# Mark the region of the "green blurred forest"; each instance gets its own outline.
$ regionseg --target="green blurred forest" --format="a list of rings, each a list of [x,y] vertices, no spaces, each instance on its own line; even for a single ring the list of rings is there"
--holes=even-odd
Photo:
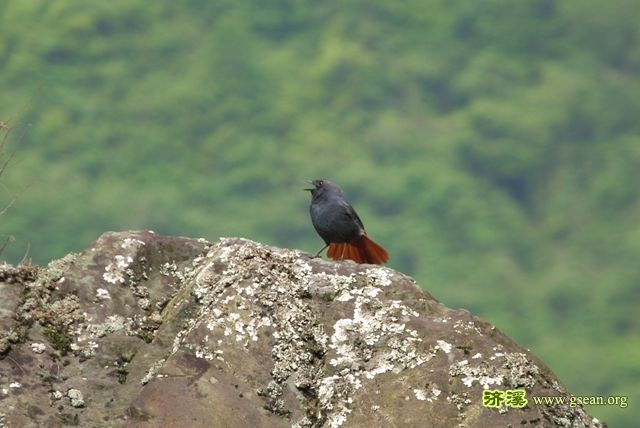
[[[390,250],[390,266],[415,277],[423,287],[448,306],[466,308],[493,323],[543,359],[576,395],[629,395],[629,407],[591,406],[588,411],[615,426],[631,426],[640,419],[640,185],[640,3],[636,0],[438,0],[310,2],[301,0],[247,1],[175,1],[112,0],[103,2],[30,0],[5,2],[0,7],[0,129],[7,143],[2,156],[16,155],[0,178],[0,207],[19,197],[0,219],[0,239],[16,238],[1,256],[15,264],[25,256],[40,264],[84,248],[106,230],[151,229],[159,233],[197,237],[241,236],[275,245],[315,252],[323,244],[310,225],[304,179],[324,177],[340,183],[373,237]]]

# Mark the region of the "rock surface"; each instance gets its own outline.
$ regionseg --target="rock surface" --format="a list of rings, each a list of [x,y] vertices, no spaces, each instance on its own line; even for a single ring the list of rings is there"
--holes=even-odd
[[[463,310],[449,309],[422,290],[410,278],[388,268],[310,258],[308,253],[271,247],[243,239],[231,238],[212,243],[201,240],[160,236],[150,232],[105,233],[89,249],[52,262],[46,267],[0,265],[0,427],[115,426],[144,427],[510,427],[543,426],[604,427],[579,406],[533,404],[532,396],[570,396],[545,365],[491,325]],[[520,409],[514,406],[484,407],[482,397],[484,389],[525,390],[528,403]]]

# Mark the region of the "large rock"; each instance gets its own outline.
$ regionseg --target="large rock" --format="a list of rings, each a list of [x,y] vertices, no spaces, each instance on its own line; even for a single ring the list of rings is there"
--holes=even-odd
[[[46,266],[0,267],[0,426],[16,427],[77,425],[91,427],[123,426],[142,427],[477,427],[534,426],[603,427],[579,405],[570,407],[567,391],[540,361],[489,324],[463,310],[451,310],[417,287],[413,280],[389,268],[310,258],[305,252],[275,248],[235,237],[211,243],[201,240],[159,236],[150,232],[106,233],[81,254],[71,254]],[[515,402],[495,408],[483,406],[483,390],[525,390],[528,403],[520,409]],[[533,396],[562,396],[568,404],[536,405]]]

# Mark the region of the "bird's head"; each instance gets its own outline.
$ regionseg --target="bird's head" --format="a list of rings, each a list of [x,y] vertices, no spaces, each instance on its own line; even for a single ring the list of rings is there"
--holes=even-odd
[[[328,180],[324,179],[316,179],[308,182],[314,187],[303,189],[306,191],[310,191],[313,198],[327,193],[332,194],[343,196],[343,192],[341,188],[337,185]]]

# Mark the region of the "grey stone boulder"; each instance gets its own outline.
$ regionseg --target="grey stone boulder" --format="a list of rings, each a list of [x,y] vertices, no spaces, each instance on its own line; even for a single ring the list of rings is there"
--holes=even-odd
[[[161,236],[150,232],[106,233],[81,254],[71,254],[44,267],[0,265],[0,427],[57,427],[71,425],[94,427],[382,427],[604,427],[580,406],[570,407],[567,391],[544,364],[488,323],[463,310],[449,309],[417,286],[413,279],[386,267],[327,261],[300,251],[276,248],[239,238],[225,238],[213,243],[200,239]],[[528,402],[523,406],[484,407],[484,390],[525,390]],[[559,396],[567,398],[567,404],[539,405],[532,401],[533,396]]]

